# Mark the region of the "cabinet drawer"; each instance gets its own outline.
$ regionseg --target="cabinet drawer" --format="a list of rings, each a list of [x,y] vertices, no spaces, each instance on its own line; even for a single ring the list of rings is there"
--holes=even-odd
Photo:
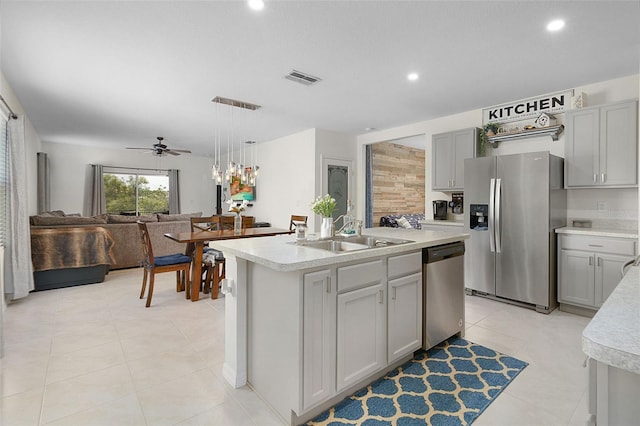
[[[373,284],[386,278],[382,259],[350,266],[340,267],[337,270],[337,288],[339,293]]]
[[[617,238],[609,238],[586,236],[561,236],[560,241],[562,249],[612,253],[633,256],[636,254],[636,241],[631,239]]]
[[[409,275],[414,273],[421,272],[422,266],[422,251],[390,257],[388,260],[388,278],[391,279],[402,276]]]

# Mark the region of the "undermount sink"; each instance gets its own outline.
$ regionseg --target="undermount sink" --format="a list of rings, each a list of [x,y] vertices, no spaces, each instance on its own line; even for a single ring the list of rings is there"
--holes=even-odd
[[[296,244],[307,247],[320,249],[337,253],[386,247],[399,244],[414,242],[410,240],[396,239],[383,237],[367,236],[363,235],[361,236],[350,236],[348,237],[338,236],[327,239],[312,241],[297,242]]]

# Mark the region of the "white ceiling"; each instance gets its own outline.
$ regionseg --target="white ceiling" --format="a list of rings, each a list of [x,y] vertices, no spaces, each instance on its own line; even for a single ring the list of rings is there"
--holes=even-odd
[[[354,135],[366,133],[365,128],[384,129],[591,83],[639,73],[640,56],[640,1],[465,1],[267,1],[262,13],[250,10],[244,1],[1,1],[1,68],[43,141],[119,147],[151,145],[160,134],[171,148],[189,148],[199,155],[211,155],[216,125],[216,109],[211,98],[221,96],[263,105],[257,112],[235,109],[234,118],[235,137],[267,141],[313,127]],[[315,86],[304,86],[282,78],[293,68],[322,78]],[[544,28],[551,18],[565,18],[567,27],[559,33],[548,33]],[[226,129],[230,126],[228,108],[217,114]],[[421,74],[417,82],[408,82],[405,75],[412,70]]]

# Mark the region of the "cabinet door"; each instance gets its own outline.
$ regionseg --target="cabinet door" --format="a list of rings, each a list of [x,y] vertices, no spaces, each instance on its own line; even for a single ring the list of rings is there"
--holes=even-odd
[[[599,107],[594,107],[568,111],[566,114],[566,128],[567,130],[565,144],[565,177],[566,187],[594,186],[600,182],[599,175],[599,163],[598,159],[599,151]]]
[[[589,252],[585,252],[568,250],[560,250],[560,281],[558,298],[560,302],[590,306],[594,306],[595,296],[594,271],[595,255]]]
[[[452,177],[451,190],[463,190],[464,186],[464,160],[470,158],[474,158],[475,156],[476,138],[477,130],[473,128],[453,133],[453,138],[454,160]]]
[[[388,281],[388,349],[387,358],[390,363],[404,356],[421,347],[422,341],[422,273],[417,273]]]
[[[607,254],[596,254],[595,285],[595,306],[600,307],[619,283],[623,277],[621,269],[625,262],[633,259],[633,257]]]
[[[637,185],[637,102],[628,102],[604,106],[600,110],[600,184],[606,186]]]
[[[305,274],[303,282],[304,287],[303,330],[303,405],[305,409],[330,397],[335,393],[335,349],[336,289],[332,284],[330,269]]]
[[[451,190],[453,160],[452,155],[452,138],[450,133],[446,133],[444,134],[434,135],[432,139],[432,190]]]
[[[377,371],[386,365],[385,359],[386,337],[385,331],[386,323],[385,295],[382,281],[377,284],[338,295],[337,306],[337,390],[340,391]]]

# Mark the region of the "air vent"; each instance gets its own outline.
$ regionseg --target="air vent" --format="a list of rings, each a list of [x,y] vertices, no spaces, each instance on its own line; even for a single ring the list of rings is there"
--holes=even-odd
[[[296,70],[292,70],[290,73],[285,76],[286,79],[306,85],[311,85],[316,83],[322,79]]]

